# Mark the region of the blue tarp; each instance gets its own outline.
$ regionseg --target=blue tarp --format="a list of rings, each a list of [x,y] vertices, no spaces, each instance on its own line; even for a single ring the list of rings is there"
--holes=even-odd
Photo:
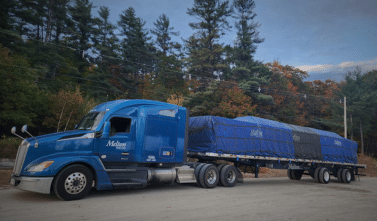
[[[296,126],[265,119],[251,116],[232,119],[212,116],[190,117],[189,139],[188,150],[194,152],[207,152],[246,155],[276,157],[290,158],[311,159],[339,162],[357,163],[357,159],[356,155],[357,145],[355,142],[345,139],[334,133],[303,127]]]

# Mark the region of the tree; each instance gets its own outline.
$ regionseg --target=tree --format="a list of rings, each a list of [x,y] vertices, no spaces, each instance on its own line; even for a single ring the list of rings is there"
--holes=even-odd
[[[0,89],[3,93],[0,93],[0,125],[1,123],[0,135],[6,134],[10,134],[10,128],[14,126],[20,127],[25,124],[29,124],[31,132],[39,132],[42,130],[41,125],[41,120],[48,111],[47,103],[47,96],[44,91],[40,90],[35,82],[37,78],[37,74],[33,71],[22,67],[29,67],[26,59],[18,55],[10,55],[10,50],[1,46],[0,47],[0,74],[2,78],[0,82]]]
[[[273,105],[262,106],[260,110],[267,113],[270,112],[278,119],[285,122],[301,125],[303,126],[309,124],[308,120],[310,116],[308,111],[309,109],[308,103],[305,96],[308,94],[308,85],[304,84],[303,79],[309,75],[306,72],[288,65],[284,66],[277,61],[272,62],[274,63],[267,63],[266,65],[272,73],[267,93],[268,93],[273,97],[275,104]]]
[[[166,88],[165,93],[169,93],[163,96],[165,101],[170,94],[181,93],[185,90],[184,85],[185,83],[183,78],[184,74],[182,70],[183,66],[181,47],[179,43],[171,41],[171,36],[178,36],[180,32],[173,32],[174,27],[170,27],[170,22],[168,17],[163,13],[157,20],[154,24],[155,28],[150,31],[156,36],[156,43],[160,50],[157,53],[157,63],[156,68],[152,75],[155,75],[148,78],[152,81],[151,85],[159,85]]]
[[[136,17],[135,11],[131,6],[127,10],[123,11],[118,22],[121,34],[124,38],[121,44],[122,57],[124,61],[124,64],[122,64],[122,71],[127,74],[127,82],[124,82],[129,91],[133,93],[130,94],[137,94],[137,86],[145,73],[150,73],[153,69],[153,64],[155,61],[154,53],[155,49],[151,43],[148,41],[152,38],[148,37],[148,32],[144,28],[145,22],[140,18]]]
[[[347,114],[348,116],[352,115],[352,121],[355,123],[349,127],[347,127],[351,133],[353,133],[359,137],[361,136],[360,140],[361,142],[361,148],[363,148],[363,141],[368,135],[372,136],[376,136],[376,129],[372,127],[374,126],[376,122],[375,118],[377,114],[377,71],[372,71],[362,75],[361,69],[357,68],[356,70],[349,72],[345,75],[345,81],[341,82],[339,86],[340,90],[337,94],[339,99],[347,98]],[[343,105],[336,104],[332,107],[336,110],[333,117],[339,121],[342,121],[343,117]]]
[[[242,76],[242,68],[250,69],[253,65],[253,54],[255,53],[257,46],[255,45],[264,42],[264,39],[260,38],[257,29],[261,25],[258,23],[253,21],[257,14],[253,12],[255,5],[254,0],[234,0],[233,4],[235,9],[235,14],[233,17],[237,20],[235,24],[237,31],[237,36],[235,44],[232,53],[233,58],[232,61],[236,67],[232,71],[233,75],[236,79]]]
[[[98,55],[92,60],[97,66],[97,68],[93,67],[96,70],[88,76],[92,80],[90,84],[95,87],[90,94],[96,98],[96,99],[100,99],[104,97],[103,88],[107,88],[113,91],[113,92],[122,93],[121,89],[110,83],[110,81],[114,82],[114,81],[118,82],[121,81],[122,76],[115,74],[118,72],[114,72],[114,68],[116,69],[119,64],[119,57],[120,57],[118,53],[120,49],[119,44],[119,40],[114,32],[116,28],[109,20],[110,12],[109,8],[101,6],[98,12],[99,17],[93,19],[93,25],[94,23],[92,40],[93,42],[93,52]],[[111,96],[112,99],[115,96]]]
[[[65,90],[61,90],[56,94],[50,96],[49,103],[51,114],[44,119],[43,125],[54,130],[56,129],[56,132],[68,130],[72,130],[77,123],[80,118],[83,115],[81,111],[84,107],[84,99],[82,96],[79,88],[75,88],[77,89],[74,91]]]
[[[256,105],[252,105],[252,99],[245,94],[242,90],[238,88],[237,84],[233,82],[224,82],[215,81],[210,84],[206,89],[202,91],[198,91],[192,94],[183,102],[183,106],[190,108],[190,114],[193,116],[214,115],[224,117],[228,117],[232,118],[238,116],[253,115],[255,112]]]
[[[168,53],[173,55],[173,49],[180,49],[181,45],[176,42],[172,42],[171,39],[171,35],[174,36],[178,36],[180,32],[175,32],[173,31],[174,27],[170,27],[170,22],[168,17],[164,14],[160,15],[156,22],[153,23],[156,29],[152,29],[150,32],[156,36],[156,42],[160,49],[163,55],[167,56]]]
[[[199,22],[195,22],[189,23],[189,26],[196,31],[186,42],[186,46],[188,51],[187,66],[188,64],[188,72],[191,74],[199,77],[204,86],[208,85],[209,79],[216,78],[222,78],[222,73],[228,68],[223,59],[224,51],[223,45],[218,42],[221,36],[224,35],[224,31],[230,27],[227,19],[231,14],[232,10],[229,6],[229,1],[220,2],[219,0],[194,0],[194,8],[188,8],[187,13],[192,16],[196,16],[199,20]]]
[[[91,11],[93,7],[92,3],[89,3],[89,0],[74,0],[74,5],[68,7],[70,18],[68,21],[68,32],[69,36],[68,38],[70,45],[74,48],[78,48],[76,55],[77,64],[80,72],[84,72],[84,71],[89,65],[88,61],[85,58],[89,57],[88,53],[84,52],[91,48],[91,44],[89,43],[91,38],[93,24],[93,20],[91,15]]]
[[[228,118],[232,118],[250,115],[254,115],[257,105],[252,105],[252,99],[248,96],[240,89],[236,85],[232,88],[225,89],[221,95],[221,101],[218,106],[218,107],[213,109],[211,113],[212,114],[218,116],[226,117]]]

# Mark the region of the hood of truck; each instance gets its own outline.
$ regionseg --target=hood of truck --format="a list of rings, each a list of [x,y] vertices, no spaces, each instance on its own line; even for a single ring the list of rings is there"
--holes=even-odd
[[[27,141],[30,143],[21,172],[21,175],[25,175],[26,171],[32,166],[40,163],[44,161],[49,160],[49,156],[56,155],[80,155],[84,154],[87,155],[92,153],[93,151],[94,131],[84,130],[75,130],[73,131],[62,132],[39,136],[35,137],[38,141],[38,145],[35,146],[36,140],[32,138],[28,138]]]

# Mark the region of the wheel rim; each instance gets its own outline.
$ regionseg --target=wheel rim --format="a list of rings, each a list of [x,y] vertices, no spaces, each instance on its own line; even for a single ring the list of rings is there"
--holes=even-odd
[[[230,170],[227,175],[227,180],[229,183],[233,183],[235,181],[236,177],[235,171],[231,170]]]
[[[330,175],[328,171],[325,171],[324,174],[324,179],[327,183],[329,181],[330,177]]]
[[[208,172],[207,176],[206,177],[207,183],[211,185],[215,183],[217,179],[217,175],[215,170],[214,169],[210,169]]]
[[[351,174],[348,170],[346,173],[346,178],[348,182],[351,180]]]
[[[86,186],[86,177],[83,173],[77,172],[71,174],[66,178],[65,182],[64,187],[67,193],[72,194],[77,194],[83,191]]]

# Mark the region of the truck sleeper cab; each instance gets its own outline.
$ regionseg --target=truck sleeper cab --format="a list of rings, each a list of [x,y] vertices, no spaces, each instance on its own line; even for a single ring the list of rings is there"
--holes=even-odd
[[[20,189],[44,193],[52,191],[63,200],[70,200],[82,198],[90,191],[92,184],[99,190],[118,189],[132,187],[145,187],[148,182],[174,182],[177,174],[175,167],[181,166],[186,159],[186,125],[188,115],[185,108],[170,104],[160,102],[141,100],[118,100],[101,104],[94,108],[83,118],[74,131],[57,133],[30,138],[23,141],[19,148],[11,181],[13,185]]]

